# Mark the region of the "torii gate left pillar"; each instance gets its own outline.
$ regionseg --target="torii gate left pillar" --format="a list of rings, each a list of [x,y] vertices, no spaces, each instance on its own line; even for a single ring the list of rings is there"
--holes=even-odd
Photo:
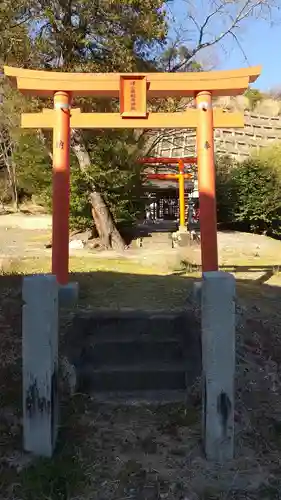
[[[69,274],[69,207],[70,185],[70,121],[71,93],[59,91],[54,94],[54,116],[55,118],[53,130],[53,192],[52,223],[52,272],[57,278],[58,283],[64,286],[68,284]]]
[[[69,272],[69,202],[70,184],[70,166],[69,162],[70,150],[70,118],[71,96],[70,92],[56,92],[54,95],[54,116],[55,118],[53,132],[53,201],[52,248],[52,272],[57,278],[59,285],[67,285]]]

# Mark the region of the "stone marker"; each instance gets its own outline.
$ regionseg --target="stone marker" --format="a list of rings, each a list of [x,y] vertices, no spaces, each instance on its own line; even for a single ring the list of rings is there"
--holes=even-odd
[[[24,302],[22,320],[22,348],[23,370],[23,430],[24,450],[40,456],[51,457],[56,443],[58,423],[58,301],[58,288],[56,277],[52,275],[40,275],[24,278],[22,294]]]
[[[203,272],[201,303],[202,311],[202,332],[203,402],[203,437],[206,459],[222,462],[233,458],[234,452],[234,387],[235,365],[235,278],[230,274],[218,271],[219,272]]]

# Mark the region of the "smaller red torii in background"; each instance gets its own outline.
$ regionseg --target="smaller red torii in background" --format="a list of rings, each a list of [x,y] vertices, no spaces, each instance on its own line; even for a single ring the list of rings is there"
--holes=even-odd
[[[179,169],[179,173],[150,173],[146,174],[147,179],[170,180],[174,181],[178,180],[179,186],[179,203],[180,225],[180,229],[185,229],[185,180],[193,178],[193,173],[184,173],[184,164],[197,164],[197,158],[193,157],[174,158],[162,157],[145,157],[138,160],[139,164],[178,164]]]

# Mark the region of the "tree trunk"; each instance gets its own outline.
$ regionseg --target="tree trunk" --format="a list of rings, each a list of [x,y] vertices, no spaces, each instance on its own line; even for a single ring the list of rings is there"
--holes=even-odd
[[[12,202],[16,211],[19,211],[19,206],[17,185],[16,170],[15,165],[11,159],[13,148],[13,143],[8,133],[4,134],[1,130],[0,138],[0,142],[1,158],[5,166],[8,178],[10,191]]]
[[[92,205],[92,213],[93,219],[95,223],[96,228],[103,246],[106,248],[111,248],[112,246],[111,238],[106,226],[103,220],[103,217],[100,217],[100,208],[98,212],[97,207],[99,205],[99,201],[95,199],[95,197],[93,191],[90,195],[90,201]]]
[[[16,170],[14,162],[12,165],[11,172],[12,175],[11,180],[14,207],[16,211],[19,211],[19,205],[18,192],[17,185]]]
[[[90,158],[83,141],[81,133],[77,129],[72,129],[71,134],[71,147],[76,156],[81,170],[85,176],[91,187],[90,200],[92,207],[92,214],[96,228],[102,243],[106,248],[112,248],[116,250],[124,250],[125,246],[125,243],[118,230],[115,225],[114,221],[108,208],[100,192],[96,188],[93,181],[90,176],[88,170],[91,164]]]

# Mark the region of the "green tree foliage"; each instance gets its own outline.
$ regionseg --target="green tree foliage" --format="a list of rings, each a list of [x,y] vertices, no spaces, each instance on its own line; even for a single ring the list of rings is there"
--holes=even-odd
[[[116,222],[121,224],[133,222],[143,210],[142,201],[142,181],[141,168],[135,160],[134,156],[130,155],[128,146],[130,138],[128,132],[124,130],[122,139],[112,131],[110,138],[107,132],[105,141],[102,133],[94,138],[89,143],[89,152],[91,159],[91,165],[88,175],[103,195],[108,206]],[[19,137],[13,156],[13,160],[17,166],[17,183],[20,197],[32,197],[47,208],[51,210],[52,202],[52,167],[51,160],[43,143],[36,134],[25,133]],[[84,229],[92,225],[92,216],[89,201],[91,187],[85,176],[81,171],[75,155],[71,154],[71,175],[70,224],[73,229]]]
[[[37,137],[35,133],[26,133],[19,136],[16,147],[13,153],[13,160],[17,167],[17,184],[20,197],[29,197],[33,196],[38,202],[48,207],[51,193],[51,182],[52,176],[51,161],[41,140]]]
[[[27,0],[25,4],[29,4],[31,17],[28,21],[29,28],[33,28],[33,41],[34,47],[40,58],[42,67],[49,68],[59,67],[69,71],[99,71],[133,71],[154,63],[156,43],[164,43],[167,31],[165,15],[163,8],[165,3],[161,0],[101,0],[78,0],[70,2],[63,0],[55,0],[51,3],[45,0]]]
[[[19,0],[15,3],[7,0],[1,0],[0,5],[0,63],[19,65],[24,65],[30,63],[31,49],[32,44],[28,32],[28,28],[25,22],[29,18],[26,9],[26,2],[23,0]]]
[[[166,17],[163,8],[165,2],[161,0],[98,0],[80,0],[69,2],[62,0],[54,0],[51,4],[45,0],[30,1],[20,0],[21,4],[13,5],[13,15],[28,35],[25,46],[27,53],[22,53],[17,65],[53,70],[82,72],[138,71],[157,70],[157,50],[164,45],[167,31]],[[88,180],[89,176],[96,190],[100,191],[116,221],[133,219],[139,212],[139,202],[135,199],[140,182],[139,169],[132,160],[141,154],[141,143],[135,133],[106,131],[100,135],[82,131],[83,141],[91,161],[85,178],[85,171],[78,172],[78,161],[73,161],[71,210],[72,220],[76,218],[78,225],[90,223],[91,210],[88,204],[89,186]],[[74,105],[88,112],[101,111],[117,111],[118,107],[116,101],[98,101],[89,99],[76,99]],[[21,181],[30,179],[30,156],[21,143],[13,157],[19,164],[20,184],[27,185]],[[39,166],[45,162],[46,155],[40,147],[36,156]],[[11,63],[7,50],[3,50],[5,62]],[[52,141],[45,141],[50,150]],[[24,159],[26,157],[26,171],[24,176]],[[25,100],[26,108],[30,107],[30,102]],[[12,30],[10,22],[7,32]],[[37,107],[37,102],[33,100],[33,106]],[[39,184],[46,181],[40,178]],[[35,139],[34,146],[38,143]]]
[[[222,158],[218,159],[217,178],[218,200],[218,221],[224,224],[230,224],[234,227],[249,231],[274,235],[281,235],[280,225],[281,219],[281,177],[280,172],[269,158],[266,158],[265,151],[261,157],[253,157],[241,163],[231,162],[230,158]]]
[[[258,89],[250,88],[244,93],[245,97],[247,97],[249,101],[250,109],[253,111],[258,103],[262,101],[263,97],[263,95]]]
[[[208,15],[201,28],[198,42],[190,50],[179,41],[176,48],[167,50],[168,17],[165,12],[165,5],[169,2],[162,0],[79,0],[19,0],[15,3],[4,0],[0,8],[0,51],[3,62],[23,67],[76,72],[153,71],[166,69],[173,71],[201,69],[194,61],[195,53],[216,42],[203,40],[204,31],[210,19],[217,12],[222,17],[223,2],[219,10]],[[90,160],[87,164],[86,175],[77,154],[72,159],[72,191],[71,208],[72,218],[82,225],[89,221],[91,212],[88,202],[88,193],[99,191],[117,221],[124,221],[138,216],[141,209],[139,201],[141,192],[140,184],[141,174],[135,159],[145,153],[145,141],[134,132],[106,132],[101,133],[82,131],[82,139]],[[20,111],[38,108],[36,99],[16,101],[15,94],[5,89],[6,109],[10,107],[12,118],[5,125],[13,138],[11,150],[18,173],[18,184],[29,193],[33,190],[46,198],[50,192],[50,140],[42,140],[42,135],[25,135],[21,138],[17,137]],[[93,99],[75,99],[74,105],[88,112],[118,110],[118,105],[115,100],[97,101]],[[220,188],[224,200],[221,211],[226,220],[233,219],[234,215],[227,211],[227,200],[223,192],[224,181],[228,189],[232,188],[229,173],[225,176]],[[173,109],[175,103],[170,101],[165,104]],[[7,110],[0,119],[9,115]],[[235,201],[236,191],[231,191]],[[158,101],[151,106],[159,107]],[[37,182],[32,176],[38,175]]]
[[[159,57],[158,67],[164,71],[174,72],[175,68],[179,67],[179,72],[184,72],[188,71],[191,72],[195,72],[202,71],[202,66],[194,60],[192,58],[192,51],[182,44],[178,46],[169,47],[165,50],[163,52],[160,58]]]
[[[91,160],[91,165],[88,171],[88,176],[102,194],[110,211],[113,216],[115,221],[121,224],[133,222],[143,210],[142,199],[143,188],[142,181],[141,168],[135,160],[135,156],[130,153],[129,143],[132,139],[130,132],[124,130],[122,134],[112,131],[110,135],[108,132],[99,134],[88,143],[88,150]],[[91,213],[89,205],[89,196],[91,188],[85,177],[79,168],[77,161],[73,159],[71,175],[71,221],[72,227],[77,226],[81,228],[89,227],[91,223]]]

